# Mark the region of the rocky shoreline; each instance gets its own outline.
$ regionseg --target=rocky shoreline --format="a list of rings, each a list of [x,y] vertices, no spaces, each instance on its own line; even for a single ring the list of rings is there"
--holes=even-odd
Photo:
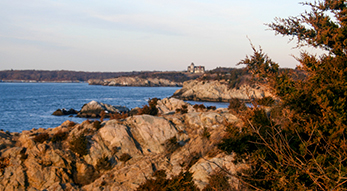
[[[104,121],[93,121],[87,120],[80,124],[76,124],[70,120],[57,127],[45,129],[34,129],[20,133],[12,133],[0,131],[0,190],[136,190],[141,184],[154,177],[155,173],[159,171],[165,172],[167,178],[178,176],[184,172],[192,173],[192,180],[198,189],[203,189],[209,182],[209,176],[222,168],[228,173],[228,180],[230,184],[236,187],[240,184],[232,175],[247,167],[244,163],[233,163],[234,157],[217,149],[217,145],[223,137],[228,124],[238,122],[238,118],[225,109],[210,110],[204,109],[197,109],[181,100],[173,98],[166,98],[157,102],[158,115],[134,115],[124,119]],[[185,112],[178,112],[183,108],[185,108]]]
[[[120,113],[118,114],[125,113],[129,113],[130,111],[128,107],[122,106],[117,105],[115,106],[99,102],[93,100],[93,101],[90,102],[83,105],[80,111],[70,108],[72,109],[67,110],[63,108],[64,109],[57,109],[54,113],[53,111],[52,115],[59,116],[66,115],[70,115],[72,116],[76,114],[77,117],[84,118],[100,118],[103,111],[104,118],[109,118],[111,114]]]
[[[53,81],[47,81],[31,80],[0,80],[0,83],[85,83],[84,81],[74,80],[69,80]]]
[[[183,83],[183,87],[175,92],[172,97],[184,100],[198,101],[215,102],[228,102],[234,98],[247,102],[253,99],[257,99],[273,95],[264,87],[259,85],[255,85],[251,86],[246,84],[238,88],[234,88],[230,89],[227,84],[222,81],[212,80],[214,81],[208,81],[190,80],[192,81],[187,81]]]
[[[117,77],[119,78],[103,79],[105,80],[92,79],[88,80],[88,84],[90,85],[94,85],[113,86],[129,86],[148,87],[180,87],[184,84],[180,82],[176,82],[165,79],[159,78],[150,78],[144,79],[146,78],[132,77]]]

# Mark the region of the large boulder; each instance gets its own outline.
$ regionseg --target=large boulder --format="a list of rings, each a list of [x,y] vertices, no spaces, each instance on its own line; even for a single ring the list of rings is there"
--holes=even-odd
[[[196,110],[190,104],[178,99],[174,98],[165,98],[161,100],[158,100],[157,105],[158,110],[159,114],[164,114],[175,113],[176,109],[182,109],[182,106],[187,106],[188,112],[192,112]]]
[[[78,117],[100,117],[100,113],[103,111],[106,113],[128,113],[129,111],[129,109],[127,107],[123,106],[115,106],[99,102],[93,100],[93,101],[90,102],[84,105],[83,106],[78,114]]]
[[[197,186],[201,190],[206,187],[206,186],[209,182],[209,178],[213,173],[221,171],[228,172],[227,176],[230,185],[234,185],[235,187],[240,184],[240,181],[236,178],[235,177],[237,176],[237,172],[242,169],[246,169],[248,166],[244,164],[241,163],[236,165],[233,161],[234,161],[234,157],[231,155],[220,154],[215,157],[212,158],[207,160],[205,159],[201,159],[195,164],[190,168],[190,170],[193,174],[193,180]]]

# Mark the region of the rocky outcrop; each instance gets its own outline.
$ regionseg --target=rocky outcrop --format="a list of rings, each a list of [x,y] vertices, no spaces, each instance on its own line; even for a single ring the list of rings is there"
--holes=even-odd
[[[222,102],[229,102],[231,98],[235,98],[246,101],[250,100],[254,98],[261,98],[267,96],[271,96],[271,94],[265,87],[257,85],[251,86],[247,85],[243,85],[238,88],[229,89],[227,84],[221,82],[216,80],[214,81],[206,81],[190,80],[192,81],[187,81],[183,83],[183,87],[174,93],[173,97],[185,100],[203,101]]]
[[[193,180],[198,188],[202,189],[207,185],[209,175],[221,167],[232,175],[239,171],[237,170],[248,167],[242,163],[234,164],[232,155],[228,155],[218,150],[216,146],[225,132],[226,124],[238,121],[236,117],[226,110],[199,112],[192,110],[185,114],[175,114],[162,110],[164,114],[160,116],[138,115],[119,120],[109,120],[102,123],[86,121],[81,124],[76,124],[70,121],[66,121],[60,127],[45,129],[34,129],[20,133],[7,133],[0,131],[0,190],[130,190],[134,190],[148,179],[152,178],[155,171],[164,170],[169,178],[177,175],[187,170],[193,174]],[[180,100],[172,99],[163,99],[160,103],[160,108],[165,108],[169,111],[173,110],[183,104]],[[82,137],[80,144],[86,143],[87,154],[80,154],[71,144],[80,138],[77,137]],[[230,178],[231,184],[238,185],[238,181]],[[209,137],[205,136],[208,131]]]
[[[120,105],[115,106],[99,102],[93,100],[93,101],[90,102],[82,106],[82,107],[79,113],[78,112],[78,117],[82,117],[91,116],[100,117],[100,113],[103,111],[106,113],[127,113],[130,111],[127,107],[123,106],[118,106]]]
[[[53,113],[52,115],[58,116],[69,115],[73,115],[78,113],[79,112],[75,110],[71,108],[72,109],[67,110],[64,108],[62,109],[58,109],[54,112]]]
[[[80,111],[77,111],[73,109],[68,110],[68,111],[64,109],[57,109],[52,115],[58,116],[67,115],[72,115],[77,114],[77,117],[86,118],[98,118],[102,117],[100,115],[102,111],[103,111],[105,115],[104,117],[109,118],[110,114],[119,113],[127,113],[130,111],[127,107],[123,106],[118,106],[120,105],[115,106],[99,102],[93,100],[93,101],[83,105]]]
[[[176,109],[181,109],[183,105],[184,106],[187,106],[188,112],[192,112],[196,110],[189,104],[181,100],[174,98],[165,98],[163,99],[158,101],[156,106],[158,109],[159,114],[171,114],[176,112]]]
[[[179,82],[174,82],[166,79],[156,78],[150,78],[146,79],[137,77],[117,77],[119,78],[114,78],[101,80],[97,79],[92,79],[88,80],[89,85],[95,85],[114,86],[131,86],[150,87],[181,87],[183,83]]]

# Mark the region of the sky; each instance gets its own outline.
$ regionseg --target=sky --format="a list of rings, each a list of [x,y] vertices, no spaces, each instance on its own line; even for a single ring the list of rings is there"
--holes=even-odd
[[[253,53],[249,38],[256,47],[261,47],[273,61],[279,63],[280,67],[295,68],[298,63],[291,55],[299,55],[300,50],[294,48],[296,42],[289,42],[289,38],[277,35],[264,24],[274,22],[275,17],[285,18],[299,15],[310,8],[300,4],[298,0],[245,0],[241,1],[231,0],[72,0],[0,0],[0,70],[21,70],[25,69],[50,70],[98,71],[107,72],[134,71],[183,71],[192,63],[204,66],[208,71],[217,67],[241,67],[235,65],[247,56]]]

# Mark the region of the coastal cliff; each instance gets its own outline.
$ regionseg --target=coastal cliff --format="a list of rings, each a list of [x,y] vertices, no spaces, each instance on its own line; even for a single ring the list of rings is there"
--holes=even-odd
[[[191,80],[183,83],[183,87],[175,92],[172,97],[173,97],[185,100],[201,101],[222,102],[229,102],[232,98],[236,98],[244,101],[248,101],[254,98],[261,98],[271,96],[271,94],[264,86],[256,85],[252,85],[244,84],[237,88],[229,88],[227,84],[222,81],[214,80],[205,81],[201,80]]]
[[[113,86],[130,86],[149,87],[181,87],[182,83],[181,82],[177,82],[171,81],[167,79],[157,78],[149,78],[129,77],[117,77],[119,78],[114,78],[101,80],[97,79],[92,79],[88,80],[89,85],[94,85]]]
[[[141,185],[150,180],[160,172],[165,172],[165,178],[174,179],[190,172],[193,184],[199,189],[202,189],[209,184],[209,178],[212,174],[221,170],[228,172],[228,182],[236,188],[240,183],[232,175],[248,166],[242,163],[233,164],[234,156],[218,150],[217,145],[221,140],[228,125],[240,120],[226,109],[210,110],[196,110],[190,105],[174,98],[158,100],[157,107],[159,111],[159,116],[143,115],[135,115],[124,119],[104,121],[105,122],[87,120],[80,124],[76,124],[70,120],[57,127],[46,129],[34,129],[17,133],[12,133],[0,131],[0,190],[136,190]],[[180,108],[187,108],[187,113],[174,112]]]

